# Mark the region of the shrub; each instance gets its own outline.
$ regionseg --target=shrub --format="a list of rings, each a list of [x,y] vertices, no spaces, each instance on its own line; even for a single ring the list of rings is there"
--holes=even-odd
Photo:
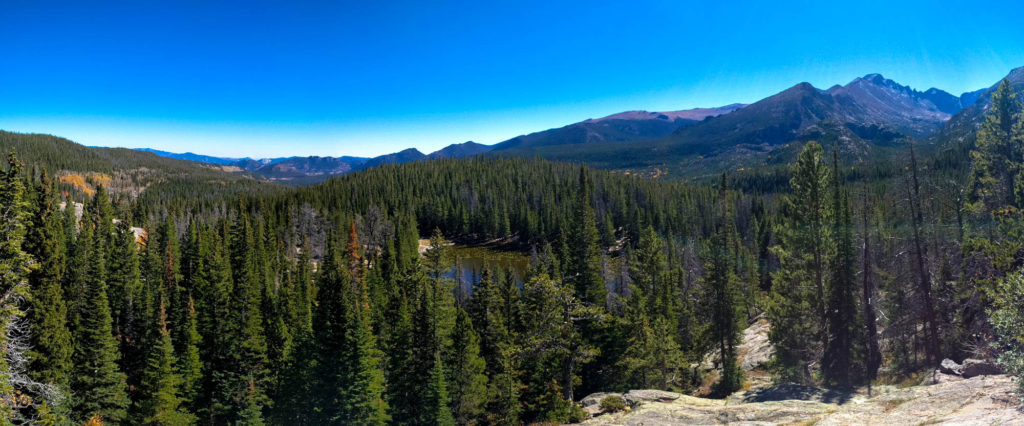
[[[997,284],[993,297],[995,308],[991,313],[990,320],[998,335],[998,345],[1002,352],[998,358],[1007,373],[1017,376],[1018,396],[1024,400],[1024,269],[1008,276]]]
[[[626,406],[624,401],[621,397],[612,395],[614,396],[608,396],[602,399],[599,406],[602,411],[608,413],[621,411],[625,410]]]

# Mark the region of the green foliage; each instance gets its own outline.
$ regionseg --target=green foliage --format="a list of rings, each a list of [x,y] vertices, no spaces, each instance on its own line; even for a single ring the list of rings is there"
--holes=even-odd
[[[47,174],[43,173],[37,186],[31,226],[25,240],[25,250],[39,262],[39,267],[33,270],[29,276],[32,297],[28,300],[29,306],[28,317],[31,333],[31,349],[28,355],[30,359],[29,369],[37,380],[59,386],[66,392],[70,382],[72,368],[71,359],[73,346],[70,331],[67,324],[68,313],[61,281],[65,272],[66,252],[63,223],[53,191],[53,183]]]
[[[71,207],[60,215],[55,203],[81,201],[81,192],[56,193],[44,180],[20,196],[29,215],[11,223],[40,268],[23,272],[30,287],[30,377],[68,386],[76,422],[100,411],[107,422],[121,420],[130,395],[135,413],[194,413],[202,424],[298,424],[342,422],[412,424],[570,422],[583,416],[575,400],[584,393],[642,387],[688,391],[697,385],[688,366],[712,352],[722,370],[718,394],[736,391],[744,377],[736,359],[740,328],[766,310],[779,380],[842,386],[859,382],[867,311],[882,306],[885,360],[895,370],[921,367],[922,347],[914,342],[927,322],[919,276],[933,276],[942,333],[953,335],[944,350],[956,356],[996,329],[1008,368],[1014,372],[1017,282],[1003,276],[1021,268],[1024,228],[1004,183],[998,204],[975,203],[964,210],[966,163],[953,157],[970,149],[950,146],[922,162],[920,195],[900,179],[919,172],[887,160],[830,171],[823,163],[821,145],[807,144],[790,170],[774,159],[769,166],[738,173],[732,185],[669,182],[606,173],[571,164],[512,158],[481,158],[384,165],[306,188],[258,193],[249,183],[210,181],[220,172],[191,172],[193,167],[154,163],[154,181],[128,174],[151,184],[136,200],[124,195],[124,167],[145,164],[149,155],[86,149],[81,158],[53,159],[61,171],[89,167],[115,176],[110,187],[99,187],[80,222]],[[532,254],[526,277],[492,268],[473,279],[473,289],[455,296],[443,232],[461,245],[487,241]],[[858,304],[855,278],[863,276],[866,290],[880,282],[876,305]],[[991,188],[985,174],[999,170],[976,163],[981,201]],[[45,162],[61,144],[39,136],[37,150]],[[921,241],[934,256],[923,269],[911,263]],[[979,157],[995,162],[999,143],[979,142]],[[59,418],[64,408],[46,403],[35,410],[41,418]],[[419,253],[420,230],[435,230],[426,251]],[[163,299],[168,309],[164,337],[157,304]],[[860,236],[852,225],[852,216],[865,217]],[[150,232],[136,243],[132,224]],[[913,205],[910,217],[900,207],[909,194]],[[875,203],[850,206],[857,195]],[[6,135],[23,143],[37,137]],[[796,156],[802,142],[786,146]]]
[[[487,405],[488,378],[486,374],[486,362],[480,355],[479,337],[473,327],[472,322],[465,310],[457,308],[455,328],[453,332],[453,348],[454,356],[451,365],[452,371],[452,411],[457,423],[462,424],[468,424],[483,418],[484,411]]]
[[[1011,274],[998,282],[993,295],[993,309],[991,313],[991,322],[998,336],[998,344],[1002,352],[999,357],[999,361],[1007,372],[1017,376],[1018,395],[1024,402],[1024,270]]]
[[[77,421],[84,421],[98,414],[107,421],[118,422],[125,419],[130,401],[126,393],[126,378],[119,368],[120,351],[112,330],[112,320],[106,283],[106,263],[107,247],[106,240],[93,234],[99,228],[95,226],[95,216],[83,217],[81,233],[78,237],[78,246],[87,253],[88,271],[83,274],[85,287],[81,305],[77,307],[77,319],[74,329],[74,352],[73,356],[74,372],[71,383],[74,416]],[[101,200],[93,205],[104,205]],[[104,196],[102,192],[96,196]]]
[[[572,237],[574,242],[571,246],[571,257],[566,269],[566,273],[574,287],[577,295],[586,302],[602,307],[606,301],[607,293],[601,273],[601,253],[595,219],[595,214],[592,206],[591,189],[586,168],[580,169],[577,197],[575,201],[576,207]]]
[[[826,317],[828,339],[822,361],[822,370],[824,382],[842,387],[849,387],[859,378],[853,375],[857,356],[857,332],[861,327],[857,310],[856,299],[855,269],[856,255],[854,247],[852,223],[848,196],[841,188],[838,154],[834,154],[834,159],[833,200],[832,215],[835,252],[830,265],[831,277],[828,287]]]
[[[723,172],[719,195],[719,214],[715,232],[705,254],[705,303],[709,310],[710,328],[709,332],[718,352],[718,364],[721,369],[721,378],[715,386],[715,393],[720,396],[727,396],[741,387],[743,380],[743,371],[739,368],[736,348],[740,342],[740,304],[739,295],[740,281],[736,273],[737,267],[734,262],[737,257],[737,240],[733,211],[727,199],[727,177]]]
[[[1021,105],[1017,94],[1012,91],[1009,81],[1004,79],[992,96],[992,105],[977,133],[976,150],[971,152],[972,168],[970,183],[970,193],[972,200],[983,203],[985,208],[991,211],[1010,205],[1020,208],[1024,203],[1024,168],[1024,150],[1019,146],[1024,137],[1018,116],[1021,112]],[[976,210],[982,206],[975,206]]]
[[[811,380],[810,364],[816,361],[822,346],[825,265],[827,261],[827,249],[831,236],[826,225],[827,213],[826,192],[832,175],[822,161],[822,147],[814,143],[808,143],[793,167],[791,183],[793,194],[787,198],[784,221],[775,232],[779,239],[779,245],[773,248],[773,253],[779,260],[781,268],[773,275],[772,292],[767,314],[772,327],[768,336],[775,346],[775,366],[780,380],[806,383]]]
[[[20,323],[24,314],[21,300],[29,294],[27,280],[33,268],[33,258],[23,247],[30,219],[24,184],[21,177],[21,165],[12,151],[8,158],[8,168],[3,173],[0,182],[0,297],[0,346],[4,349],[0,361],[0,390],[0,423],[9,424],[19,416],[18,410],[26,406],[21,396],[31,398],[23,387],[28,383],[19,383],[22,355],[14,339],[18,338]]]
[[[599,408],[606,413],[612,413],[626,410],[626,405],[624,401],[621,397],[612,395],[602,398],[599,404]]]
[[[151,349],[141,381],[141,392],[144,398],[137,402],[135,410],[135,420],[138,424],[161,425],[187,425],[195,423],[196,417],[184,410],[184,401],[181,397],[181,391],[184,381],[175,368],[176,361],[173,352],[170,334],[167,328],[166,315],[162,302],[160,308],[160,317],[157,342]]]

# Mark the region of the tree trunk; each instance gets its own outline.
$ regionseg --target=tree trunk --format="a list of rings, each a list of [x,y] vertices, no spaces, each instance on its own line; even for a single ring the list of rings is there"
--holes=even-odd
[[[877,376],[877,371],[881,363],[881,356],[878,339],[876,319],[873,301],[872,265],[870,247],[870,235],[868,219],[867,194],[865,190],[863,201],[863,232],[864,236],[863,257],[863,268],[862,303],[865,326],[865,336],[868,347],[867,362],[867,377],[870,396],[870,384]]]
[[[916,261],[919,272],[918,288],[924,303],[924,317],[926,328],[926,341],[925,345],[929,363],[933,366],[938,365],[938,337],[936,319],[931,292],[931,280],[925,259],[926,255],[926,249],[922,243],[922,234],[923,218],[915,153],[912,144],[910,147],[913,194],[911,200],[913,219],[913,230]]]

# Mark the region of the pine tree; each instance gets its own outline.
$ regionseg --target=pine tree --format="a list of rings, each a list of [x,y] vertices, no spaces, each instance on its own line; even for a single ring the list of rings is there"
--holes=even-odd
[[[161,301],[156,344],[151,348],[141,382],[141,393],[143,399],[136,403],[136,420],[139,424],[162,425],[184,425],[193,424],[196,420],[195,416],[185,410],[184,406],[185,402],[181,396],[183,381],[182,377],[176,370],[176,361],[174,356],[170,333],[167,327],[167,317],[164,305]]]
[[[769,337],[775,346],[774,363],[778,379],[782,381],[809,382],[811,378],[810,364],[817,360],[822,346],[824,285],[826,255],[825,250],[830,239],[825,224],[827,216],[825,197],[831,175],[822,162],[822,147],[813,141],[806,145],[793,168],[793,176],[790,182],[793,192],[787,199],[783,213],[784,222],[775,233],[779,238],[779,245],[773,247],[772,252],[780,260],[780,269],[773,274],[772,292],[767,314],[771,327]]]
[[[588,170],[584,167],[580,168],[574,219],[570,261],[566,270],[566,277],[573,285],[577,295],[580,299],[597,306],[605,306],[607,292],[601,272],[601,252],[594,211],[592,207],[591,186],[588,180]]]
[[[735,258],[736,233],[732,208],[727,196],[727,175],[723,173],[718,193],[719,213],[716,222],[716,229],[707,249],[703,282],[706,293],[706,301],[710,314],[710,333],[717,349],[719,358],[718,363],[722,370],[721,377],[715,388],[716,393],[722,396],[727,396],[741,387],[743,380],[743,373],[738,364],[736,347],[740,339],[740,319],[738,315],[739,302],[738,298],[739,278],[736,274]]]
[[[181,395],[186,404],[192,406],[198,399],[201,385],[203,365],[200,356],[199,348],[201,344],[201,337],[199,333],[197,315],[193,298],[187,297],[187,311],[184,320],[185,324],[182,328],[181,338],[184,342],[180,343],[181,351],[176,357],[177,364],[176,368],[182,378]]]
[[[574,390],[580,380],[579,373],[583,365],[594,359],[601,351],[588,343],[582,333],[582,322],[601,320],[604,314],[602,308],[589,305],[576,297],[571,287],[555,281],[542,274],[531,279],[526,285],[524,297],[524,317],[530,319],[520,350],[540,359],[549,360],[555,367],[552,374],[562,392],[563,399],[570,402],[575,399]]]
[[[121,354],[120,367],[125,374],[131,397],[137,398],[142,373],[146,366],[147,358],[155,338],[156,318],[150,310],[154,308],[140,278],[139,250],[133,230],[127,221],[120,221],[117,225],[113,239],[108,269],[109,275],[107,280],[110,298],[119,302],[111,303],[114,333],[118,337]]]
[[[413,329],[409,301],[403,290],[390,304],[393,317],[387,330],[384,345],[386,356],[386,376],[387,384],[386,393],[388,402],[391,408],[392,421],[397,424],[407,424],[415,421],[417,417],[418,377],[414,376],[415,364],[413,357],[414,350],[412,341]]]
[[[879,343],[876,319],[874,269],[871,248],[871,231],[869,231],[867,193],[863,195],[862,218],[863,245],[862,260],[863,264],[862,271],[862,291],[861,296],[862,318],[864,326],[864,342],[866,347],[865,360],[866,372],[863,380],[868,381],[870,394],[870,383],[877,378],[877,373],[882,361],[882,356]]]
[[[1024,349],[1024,269],[1007,276],[998,283],[995,290],[994,307],[991,317],[991,322],[998,336],[998,346],[1002,352],[999,357],[999,361],[1008,373],[1016,375],[1017,392],[1019,399],[1024,400]]]
[[[371,325],[371,306],[362,257],[354,222],[350,226],[349,242],[346,249],[346,255],[350,280],[346,301],[349,305],[345,328],[345,342],[349,355],[347,361],[350,365],[347,372],[346,409],[345,418],[365,424],[384,424],[389,418],[387,414],[388,408],[383,396],[384,386],[384,379],[382,367],[383,356],[377,346],[377,341]]]
[[[381,370],[381,358],[370,326],[365,297],[358,284],[363,279],[354,280],[357,274],[362,274],[354,257],[359,245],[350,243],[346,261],[349,265],[344,269],[331,237],[328,243],[324,264],[319,280],[314,330],[317,345],[316,406],[320,420],[329,423],[344,420],[367,424],[382,424],[387,421],[387,405],[383,398],[383,374]]]
[[[112,333],[112,320],[107,296],[106,275],[106,239],[93,237],[94,232],[103,227],[96,227],[92,217],[85,219],[77,242],[88,254],[87,271],[82,274],[85,279],[85,292],[79,312],[74,337],[75,348],[73,357],[74,371],[71,386],[74,398],[73,409],[76,419],[82,421],[99,414],[105,421],[118,422],[124,419],[129,402],[126,392],[126,377],[119,369],[118,362],[120,355],[117,342]],[[101,192],[97,192],[97,197],[106,196]]]
[[[1014,146],[1014,140],[1021,138],[1020,129],[1015,130],[1014,125],[1017,116],[1021,111],[1021,105],[1008,80],[1004,79],[992,95],[992,105],[976,135],[976,149],[971,152],[972,166],[969,193],[974,202],[979,202],[990,211],[994,211],[1008,205],[1024,206],[1020,200],[1024,197],[1021,165],[1024,161],[1024,152]],[[974,205],[975,210],[980,209],[982,205]]]
[[[474,287],[474,294],[469,303],[469,312],[470,318],[479,336],[480,353],[484,360],[489,383],[486,395],[486,421],[490,423],[516,424],[519,416],[519,384],[514,355],[518,350],[515,341],[515,333],[508,323],[509,317],[506,313],[506,308],[518,310],[519,295],[517,286],[515,293],[502,291],[489,269],[485,269],[480,280]]]
[[[25,243],[26,250],[38,261],[39,267],[32,271],[29,277],[32,296],[29,300],[28,318],[31,332],[31,345],[29,369],[37,380],[55,385],[67,392],[72,368],[71,359],[73,347],[67,321],[68,313],[61,282],[65,266],[65,238],[63,234],[62,218],[58,211],[53,193],[53,183],[45,172],[41,175],[36,195],[34,216]]]
[[[453,333],[454,359],[451,365],[453,370],[452,393],[452,410],[457,424],[468,424],[473,423],[481,419],[487,404],[486,398],[488,385],[488,380],[485,373],[486,363],[480,355],[479,339],[467,312],[459,307],[457,311],[455,329]]]
[[[200,269],[205,267],[206,259],[202,257],[208,251],[203,249],[199,230],[194,218],[188,226],[186,242],[182,251],[181,266],[182,281],[180,298],[182,306],[177,307],[183,311],[178,316],[182,322],[179,326],[180,333],[176,348],[177,368],[182,377],[183,382],[181,388],[182,397],[191,408],[196,408],[201,388],[203,366],[200,355],[201,337],[199,330],[199,315],[196,309],[195,295],[201,290],[209,289],[205,282],[200,285]]]
[[[232,362],[231,376],[231,394],[228,400],[239,414],[239,421],[250,423],[262,422],[261,410],[268,403],[265,391],[268,377],[267,366],[267,348],[260,306],[261,300],[261,281],[257,274],[257,265],[254,252],[255,244],[251,221],[241,210],[232,231],[231,245],[231,271],[234,283],[234,289],[231,299],[231,314],[228,319],[228,325],[232,338],[229,355]]]
[[[201,258],[208,261],[198,269],[197,288],[201,297],[197,302],[199,315],[198,322],[202,345],[200,349],[201,358],[204,362],[202,394],[197,412],[206,424],[227,423],[235,409],[231,403],[237,389],[234,372],[236,362],[233,356],[235,341],[233,317],[237,311],[232,304],[232,298],[234,286],[226,247],[221,232],[206,230],[204,234]],[[222,224],[218,227],[223,232],[226,225]]]
[[[25,375],[24,344],[22,336],[26,331],[22,300],[29,295],[28,277],[34,267],[32,257],[23,247],[28,226],[31,220],[29,216],[29,203],[26,198],[25,188],[21,175],[21,164],[12,151],[8,158],[8,168],[0,177],[0,240],[0,324],[0,345],[3,349],[0,359],[0,423],[11,424],[19,417],[19,410],[31,405],[31,398],[37,396],[29,393],[32,380]]]
[[[828,339],[822,362],[822,371],[825,382],[842,387],[850,387],[858,378],[850,375],[855,369],[855,346],[857,330],[860,329],[855,296],[856,291],[855,274],[856,255],[854,245],[851,214],[847,195],[841,188],[841,178],[838,160],[838,152],[833,152],[834,169],[832,214],[835,246],[836,250],[831,263],[832,276],[828,288],[827,319]]]

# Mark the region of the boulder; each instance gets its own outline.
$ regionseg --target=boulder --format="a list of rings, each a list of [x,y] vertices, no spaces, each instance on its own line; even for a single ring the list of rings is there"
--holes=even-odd
[[[992,361],[973,359],[966,359],[962,365],[962,375],[964,378],[968,378],[985,375],[992,375],[1001,374],[1002,370],[999,365]]]
[[[939,371],[945,374],[959,375],[963,375],[963,366],[950,359],[946,358],[947,359],[943,359],[940,365]]]
[[[614,396],[623,397],[623,395],[619,393],[598,392],[589,395],[580,400],[579,403],[584,412],[588,413],[590,417],[602,415],[604,413],[600,406],[601,400],[609,396]]]
[[[680,398],[682,395],[678,393],[658,390],[631,390],[622,397],[631,406],[647,402],[665,402],[674,401]]]
[[[759,317],[756,321],[743,331],[742,343],[737,348],[741,363],[741,368],[745,371],[750,371],[765,366],[771,359],[773,354],[774,348],[769,340],[768,335],[770,329],[770,325],[766,319]]]
[[[610,396],[616,396],[623,397],[623,395],[619,393],[599,392],[588,395],[580,400],[579,403],[581,407],[586,408],[592,406],[598,406],[603,398]]]
[[[926,375],[921,381],[919,385],[924,386],[947,383],[949,382],[966,380],[961,376],[956,374],[943,372],[942,369],[937,369],[932,372],[934,373]]]

